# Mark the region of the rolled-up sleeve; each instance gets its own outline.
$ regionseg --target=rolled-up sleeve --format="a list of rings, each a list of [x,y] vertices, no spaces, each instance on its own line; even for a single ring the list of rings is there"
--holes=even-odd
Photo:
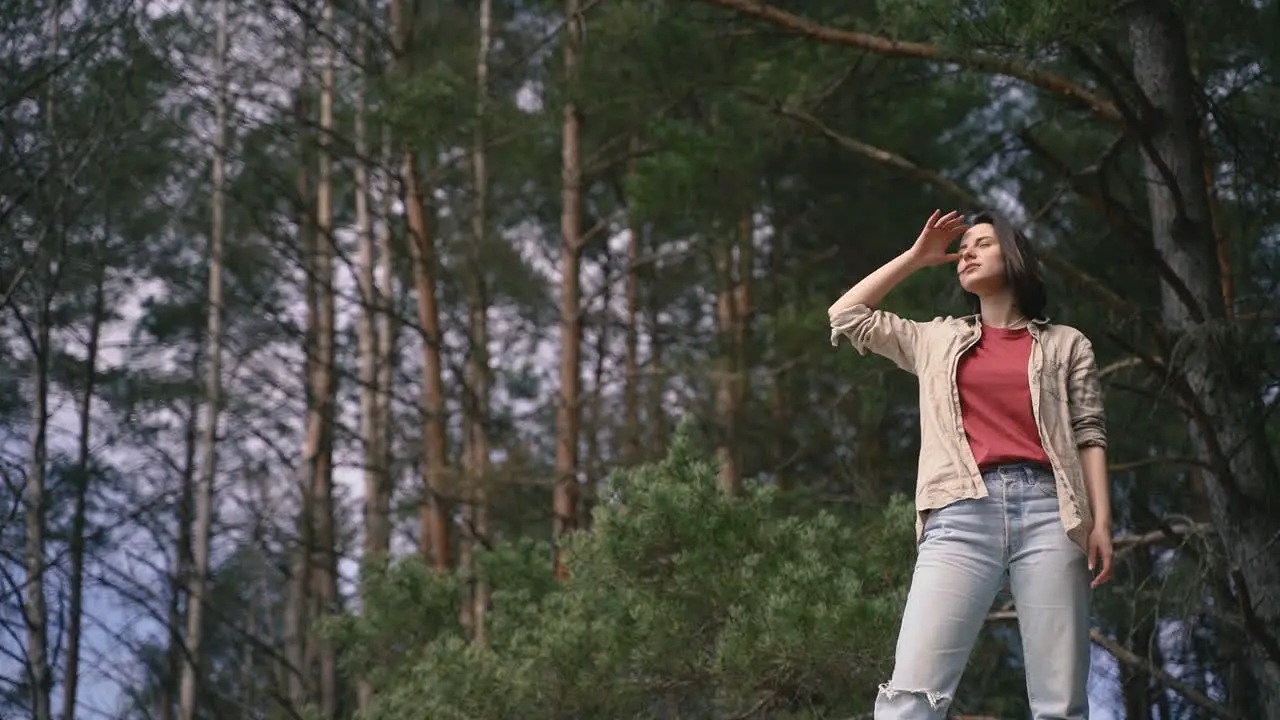
[[[832,346],[838,346],[840,337],[846,337],[860,354],[865,355],[870,352],[887,358],[907,372],[916,373],[916,357],[922,331],[921,324],[901,317],[890,312],[870,308],[862,303],[842,310],[830,316],[831,333],[830,338]]]
[[[1077,447],[1097,446],[1106,448],[1107,444],[1104,399],[1092,345],[1087,339],[1082,338],[1076,343],[1071,356],[1071,365],[1068,380],[1069,409],[1072,428]]]

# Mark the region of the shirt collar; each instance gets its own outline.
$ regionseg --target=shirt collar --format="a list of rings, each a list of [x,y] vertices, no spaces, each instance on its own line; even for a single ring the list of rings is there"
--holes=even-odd
[[[1038,337],[1039,333],[1050,324],[1051,320],[1048,316],[1041,318],[1033,318],[1027,326],[1033,337]],[[962,319],[969,330],[980,332],[981,328],[980,312],[962,317]]]

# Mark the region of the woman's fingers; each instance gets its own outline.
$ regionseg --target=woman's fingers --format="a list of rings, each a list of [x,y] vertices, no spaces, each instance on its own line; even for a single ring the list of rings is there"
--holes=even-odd
[[[921,239],[933,243],[940,244],[943,250],[970,227],[965,221],[965,216],[955,210],[950,211],[943,215],[940,209],[935,209],[929,218],[921,235]],[[952,259],[950,253],[945,258]]]

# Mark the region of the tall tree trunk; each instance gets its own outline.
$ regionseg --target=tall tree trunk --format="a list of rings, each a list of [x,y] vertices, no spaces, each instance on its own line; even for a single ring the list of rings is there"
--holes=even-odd
[[[736,226],[736,242],[722,243],[717,263],[720,285],[717,302],[717,314],[721,339],[721,356],[717,381],[716,405],[719,426],[717,456],[721,466],[720,481],[725,491],[736,495],[743,490],[742,447],[743,408],[747,389],[747,336],[749,323],[751,279],[754,253],[753,238],[754,227],[752,214],[749,208]]]
[[[272,599],[273,575],[272,549],[269,544],[270,522],[267,518],[271,512],[272,504],[269,488],[272,479],[270,473],[264,470],[253,472],[249,489],[256,493],[256,503],[252,513],[252,537],[255,554],[249,590],[249,605],[247,614],[249,642],[245,644],[244,653],[246,693],[244,711],[246,720],[255,720],[268,713],[267,704],[278,696],[278,689],[285,686],[283,666],[277,653],[263,653],[261,648],[272,648],[274,639],[278,636]]]
[[[444,571],[453,566],[450,537],[451,518],[445,409],[442,370],[442,338],[437,297],[438,267],[433,224],[427,208],[434,207],[429,190],[421,180],[416,149],[406,145],[403,149],[402,181],[404,186],[411,254],[423,351],[423,375],[420,403],[424,427],[424,446],[423,474],[424,496],[421,513],[422,549],[438,571]],[[405,75],[412,70],[407,54],[411,39],[409,23],[402,0],[392,0],[390,6],[393,29],[393,50],[398,71]]]
[[[161,720],[173,720],[178,698],[184,655],[184,608],[187,604],[186,591],[194,562],[192,543],[196,465],[196,454],[199,441],[199,419],[201,404],[201,393],[193,391],[189,400],[184,431],[184,452],[177,513],[177,542],[175,548],[174,571],[171,577],[168,604],[168,625],[169,641],[167,653],[167,668],[161,693]],[[199,383],[203,346],[203,338],[198,341],[191,360],[192,378],[195,383]]]
[[[27,572],[25,614],[28,640],[26,673],[31,697],[31,707],[35,720],[50,720],[52,680],[48,652],[48,615],[45,597],[45,530],[47,510],[45,496],[49,407],[49,380],[51,324],[52,263],[45,249],[37,248],[39,270],[35,282],[37,311],[33,357],[33,374],[32,433],[30,467],[24,493],[26,526],[25,562]]]
[[[92,403],[96,388],[99,342],[105,314],[105,267],[99,258],[92,313],[86,347],[84,386],[80,409],[79,441],[69,554],[70,572],[67,642],[67,656],[64,677],[63,720],[74,720],[78,697],[83,611],[85,548],[87,517],[87,499],[91,473],[91,453]]]
[[[464,402],[466,483],[468,494],[466,509],[467,531],[463,536],[464,565],[471,580],[471,594],[464,602],[463,621],[475,641],[482,644],[486,641],[485,614],[488,603],[488,587],[476,564],[476,553],[480,544],[486,542],[489,534],[487,482],[489,478],[489,434],[491,369],[488,351],[488,287],[484,257],[488,236],[488,201],[489,187],[487,133],[489,84],[489,59],[492,36],[492,0],[479,0],[479,37],[476,67],[476,127],[473,141],[472,162],[474,200],[471,219],[473,240],[469,260],[469,350],[467,362],[468,400]]]
[[[1121,664],[1119,668],[1121,692],[1125,710],[1124,718],[1152,718],[1152,700],[1163,692],[1157,687],[1153,688],[1149,674],[1143,669]],[[1163,668],[1164,664],[1160,648],[1159,637],[1156,633],[1155,614],[1141,602],[1142,608],[1135,607],[1131,610],[1137,617],[1130,617],[1129,638],[1126,644],[1140,656],[1150,661],[1154,667]],[[1152,560],[1146,548],[1140,548],[1131,557],[1134,578],[1143,579],[1153,576]]]
[[[388,131],[384,128],[383,134],[381,199],[380,222],[377,231],[377,265],[376,282],[379,289],[379,312],[376,325],[377,371],[377,409],[378,447],[382,484],[377,513],[382,522],[378,538],[379,548],[389,557],[392,532],[391,504],[395,483],[395,475],[393,461],[393,388],[397,361],[398,313],[396,299],[399,295],[396,274],[396,256],[392,230],[393,204],[395,197],[394,173],[386,168],[391,168],[394,155]]]
[[[667,420],[665,411],[666,373],[664,362],[665,340],[661,316],[661,296],[656,286],[660,275],[655,264],[647,275],[650,281],[646,288],[644,301],[649,339],[649,347],[646,424],[650,432],[646,439],[648,460],[663,454],[668,439]],[[656,257],[656,249],[651,244],[650,253]]]
[[[307,432],[298,482],[299,508],[296,517],[296,537],[291,557],[284,622],[284,644],[289,673],[287,687],[289,700],[295,713],[302,712],[311,699],[312,681],[308,657],[312,565],[311,556],[315,540],[313,487],[315,467],[312,458],[314,415],[313,383],[317,362],[315,329],[318,323],[316,269],[314,254],[316,229],[311,184],[309,125],[310,106],[307,88],[308,80],[305,75],[296,100],[297,125],[300,133],[299,152],[301,160],[297,173],[298,241],[303,269],[306,300],[306,330],[304,338]]]
[[[633,202],[628,198],[628,235],[627,256],[624,380],[624,415],[623,450],[624,462],[635,463],[639,460],[641,441],[639,383],[639,364],[640,282],[641,230]],[[632,157],[628,166],[628,174],[634,177],[637,163],[635,156],[639,148],[638,135],[631,138]]]
[[[601,307],[594,320],[596,331],[590,400],[589,429],[586,436],[585,491],[580,505],[581,521],[584,527],[590,527],[592,509],[598,500],[598,488],[604,466],[601,440],[602,428],[604,424],[605,377],[609,358],[609,347],[613,277],[612,256],[606,251],[601,264],[601,289],[600,293]]]
[[[567,572],[559,547],[559,538],[578,527],[578,447],[580,426],[581,352],[581,316],[580,265],[582,249],[582,186],[580,109],[576,99],[583,31],[580,0],[565,0],[565,29],[563,41],[563,59],[568,96],[563,109],[562,145],[562,180],[561,345],[560,389],[557,416],[556,476],[553,496],[554,533],[557,543],[554,563],[557,576],[566,578]]]
[[[49,397],[52,317],[51,306],[56,284],[57,264],[46,243],[42,242],[36,246],[35,277],[36,324],[32,346],[33,389],[30,467],[24,490],[26,591],[24,610],[28,639],[26,672],[29,685],[31,711],[35,720],[52,720],[52,677],[48,645],[48,613],[45,594],[46,471],[48,448]],[[54,172],[63,172],[56,114],[54,82],[50,84],[45,103],[45,122],[52,149]],[[59,253],[65,250],[66,236],[59,217],[65,195],[59,188],[54,203],[54,215],[51,219],[50,234]],[[54,1],[51,17],[52,41],[51,56],[57,62],[60,51],[62,2]]]
[[[314,467],[312,474],[316,533],[311,566],[316,616],[321,617],[337,612],[337,561],[333,490],[333,442],[337,394],[336,361],[336,297],[334,272],[335,238],[334,231],[332,134],[334,130],[334,102],[336,49],[333,45],[334,21],[333,0],[325,0],[322,19],[325,41],[319,109],[315,255],[317,318],[315,335],[317,360],[311,395],[314,407],[308,434],[307,458]],[[319,665],[319,696],[321,717],[332,720],[338,713],[337,669],[335,649],[329,641],[318,638],[314,642]]]
[[[795,397],[792,379],[795,373],[790,369],[790,358],[785,356],[782,342],[775,336],[775,341],[771,343],[773,368],[770,402],[770,415],[772,424],[770,452],[772,469],[777,487],[782,490],[794,489],[794,475],[789,468],[793,460],[794,450],[791,427]],[[783,313],[787,302],[784,280],[784,238],[776,230],[771,238],[767,259],[770,297],[769,301],[775,314]]]
[[[384,354],[378,324],[386,312],[377,274],[381,260],[377,253],[371,198],[366,88],[368,81],[366,70],[361,70],[355,117],[355,207],[359,240],[358,259],[358,278],[361,302],[358,330],[361,419],[360,432],[364,456],[363,553],[362,564],[365,572],[385,566],[390,550],[389,480],[384,441],[387,430],[381,410],[383,387],[379,364]],[[369,712],[373,699],[373,688],[367,678],[361,678],[358,687],[358,707],[363,714]],[[357,65],[363,68],[367,58],[367,38],[362,24],[356,38]]]
[[[386,433],[379,410],[383,388],[380,384],[379,362],[383,354],[378,324],[384,313],[383,289],[377,276],[381,260],[378,256],[372,208],[368,155],[370,151],[367,128],[366,80],[362,78],[358,93],[355,120],[355,149],[360,159],[355,166],[355,206],[359,240],[358,259],[358,277],[362,307],[358,328],[361,411],[361,436],[364,449],[364,562],[376,566],[384,565],[389,549],[388,508],[383,505],[386,485],[386,469],[382,455],[382,437]],[[357,41],[358,64],[364,64],[366,39],[362,30]]]
[[[793,474],[789,469],[791,458],[791,448],[788,441],[791,418],[791,410],[788,395],[788,382],[791,375],[789,370],[780,367],[774,369],[770,400],[770,415],[773,426],[770,431],[772,439],[770,449],[775,485],[781,490],[791,490],[795,487]]]
[[[1186,341],[1181,371],[1186,383],[1182,398],[1194,409],[1190,432],[1199,453],[1211,462],[1205,477],[1212,515],[1228,555],[1236,601],[1251,642],[1247,663],[1259,694],[1258,717],[1280,717],[1280,570],[1274,556],[1274,539],[1280,535],[1275,478],[1280,476],[1265,433],[1265,415],[1253,373],[1241,364],[1249,354],[1236,349],[1239,328],[1226,320],[1221,273],[1205,178],[1195,89],[1190,68],[1185,28],[1170,0],[1142,0],[1130,6],[1129,26],[1135,78],[1154,109],[1151,143],[1144,157],[1154,244],[1197,306],[1188,308],[1166,279],[1162,284],[1162,310],[1166,327]],[[1201,326],[1212,322],[1212,332]]]
[[[218,426],[220,418],[223,290],[222,284],[224,233],[225,176],[227,112],[227,85],[226,62],[228,39],[228,0],[218,0],[215,46],[215,67],[216,79],[212,174],[212,185],[207,334],[208,357],[205,396],[205,423],[202,429],[200,475],[196,489],[193,566],[188,592],[186,643],[187,658],[184,664],[180,695],[180,720],[194,720],[197,714],[198,684],[201,671],[205,595],[208,583],[211,531],[216,473]]]
[[[417,157],[413,151],[405,150],[403,168],[410,241],[423,355],[423,376],[420,399],[420,408],[423,424],[425,456],[423,462],[424,499],[422,505],[422,551],[427,554],[436,570],[443,572],[452,567],[451,514],[444,398],[441,355],[442,349],[437,292],[437,275],[438,271],[432,225],[428,219],[427,190],[423,188],[416,165]]]

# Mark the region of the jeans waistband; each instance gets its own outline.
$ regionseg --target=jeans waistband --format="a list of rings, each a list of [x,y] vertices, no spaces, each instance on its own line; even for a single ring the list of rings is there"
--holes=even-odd
[[[997,479],[1001,477],[1011,477],[1021,475],[1031,477],[1038,475],[1052,475],[1052,469],[1042,463],[1030,461],[1022,461],[995,466],[983,471],[981,476],[986,480]]]

